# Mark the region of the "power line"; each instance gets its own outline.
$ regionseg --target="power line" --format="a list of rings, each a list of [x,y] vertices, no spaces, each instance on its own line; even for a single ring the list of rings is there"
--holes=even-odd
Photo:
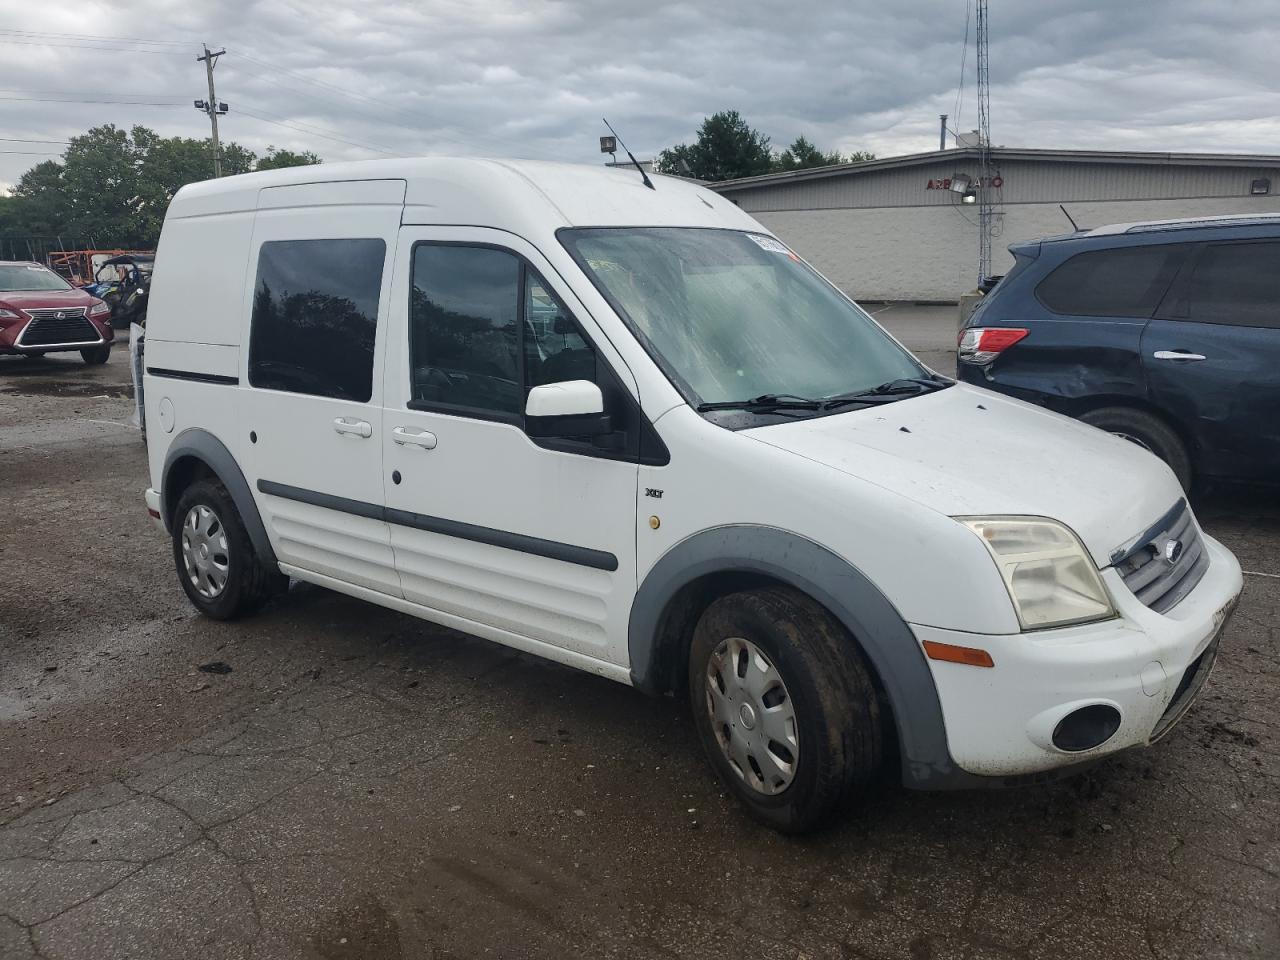
[[[0,137],[0,141],[20,143],[38,143],[53,144],[70,145],[69,141],[56,140],[34,139]]]
[[[32,37],[41,37],[65,39],[122,42],[149,44],[176,45],[186,46],[194,44],[194,41],[179,40],[173,39],[169,40],[111,36],[104,35],[55,32],[29,31],[6,28],[0,28],[0,34],[9,34]]]
[[[390,155],[395,155],[395,151],[385,150],[366,144],[305,129],[287,121],[272,119],[268,117],[240,107],[237,112],[255,119],[299,132],[352,146]]]
[[[331,136],[345,142],[392,155],[401,155],[401,152],[388,145],[370,141],[362,141],[344,138],[337,135],[341,132],[335,130],[307,122],[260,111],[255,111],[253,115],[258,119],[262,119],[288,125],[299,128],[305,128],[303,132],[313,133],[321,137]]]
[[[434,125],[436,121],[423,115],[407,111],[388,102],[351,91],[344,87],[313,79],[258,59],[234,47],[230,52],[234,57],[252,62],[305,83],[329,90],[354,100],[378,106],[391,113],[412,120],[412,124],[399,122],[386,118],[379,118],[381,122],[392,124],[422,136],[424,123]],[[511,141],[503,138],[477,133],[466,134],[464,138],[448,136],[433,132],[433,140],[464,146],[479,142],[492,144],[505,151],[510,149]],[[271,80],[256,71],[247,70],[251,74]],[[303,93],[300,95],[320,100],[312,95]],[[546,151],[540,151],[545,156],[551,155]]]
[[[177,102],[149,102],[101,99],[62,99],[31,97],[0,96],[0,100],[11,101],[61,103],[86,104],[106,104],[140,106],[153,106],[176,107],[183,105]]]
[[[73,49],[111,51],[147,54],[176,55],[180,51],[172,50],[159,50],[136,47],[93,45],[59,42],[48,40],[37,40],[15,39],[7,37],[0,37],[0,43],[68,48]]]
[[[0,150],[0,154],[17,155],[31,155],[54,156],[59,156],[61,153],[54,151],[29,151],[7,150]]]

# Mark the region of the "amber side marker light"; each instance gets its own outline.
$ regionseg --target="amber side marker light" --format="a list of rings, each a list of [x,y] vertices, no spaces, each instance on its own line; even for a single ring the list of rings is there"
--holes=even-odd
[[[988,652],[980,649],[929,641],[923,641],[923,647],[928,657],[935,660],[951,662],[980,667],[990,668],[994,666],[992,658]]]

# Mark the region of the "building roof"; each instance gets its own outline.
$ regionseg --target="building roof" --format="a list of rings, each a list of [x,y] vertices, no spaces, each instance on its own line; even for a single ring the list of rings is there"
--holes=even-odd
[[[1067,150],[994,147],[990,151],[991,160],[996,163],[1019,160],[1091,164],[1099,164],[1239,167],[1280,166],[1280,155],[1118,151]],[[722,192],[777,185],[787,185],[799,182],[897,169],[949,160],[979,160],[978,147],[959,148],[769,174],[706,184],[711,189]]]

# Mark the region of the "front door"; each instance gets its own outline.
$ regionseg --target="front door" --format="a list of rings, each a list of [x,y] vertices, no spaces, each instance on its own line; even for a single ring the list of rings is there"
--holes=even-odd
[[[588,667],[591,661],[626,664],[626,621],[636,584],[635,541],[638,423],[634,384],[625,366],[563,284],[547,282],[554,274],[535,248],[507,233],[477,228],[409,227],[400,231],[385,390],[383,450],[387,515],[404,598],[436,611],[439,619],[520,647]],[[523,430],[525,397],[534,385],[584,379],[599,383],[619,433],[604,442],[532,440]]]
[[[401,595],[382,505],[382,361],[395,241],[403,202],[404,181],[367,181],[327,186],[326,205],[307,205],[321,195],[313,185],[267,189],[257,214],[251,250],[249,324],[242,339],[242,381],[238,451],[279,561],[301,571],[381,593]],[[352,205],[333,205],[338,197],[350,199]]]
[[[1280,240],[1249,240],[1205,244],[1184,270],[1165,304],[1143,331],[1142,348],[1144,369],[1153,401],[1191,429],[1197,448],[1198,469],[1206,475],[1243,479],[1274,478],[1280,471],[1280,371]]]

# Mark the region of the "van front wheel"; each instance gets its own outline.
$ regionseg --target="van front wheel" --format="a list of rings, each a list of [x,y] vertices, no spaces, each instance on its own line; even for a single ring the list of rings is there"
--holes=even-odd
[[[879,705],[870,675],[853,638],[829,613],[799,592],[780,587],[742,592],[719,598],[706,608],[696,627],[690,650],[689,685],[691,708],[704,750],[715,771],[753,817],[783,832],[800,833],[817,827],[837,813],[880,766],[882,741]]]
[[[175,509],[172,521],[173,553],[178,576],[185,593],[196,608],[213,619],[228,620],[252,613],[287,581],[278,571],[268,570],[258,557],[233,501],[224,486],[214,478],[195,482],[184,491]]]

